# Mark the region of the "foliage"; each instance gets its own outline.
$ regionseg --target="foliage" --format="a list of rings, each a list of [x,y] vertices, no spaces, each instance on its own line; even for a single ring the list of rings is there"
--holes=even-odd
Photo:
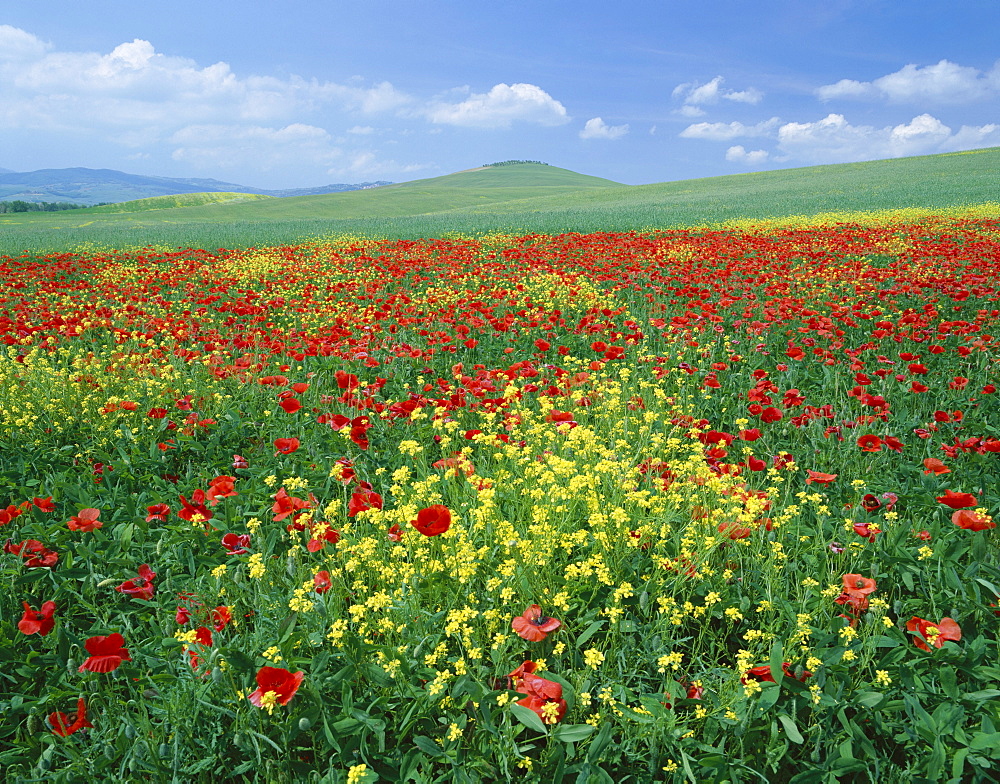
[[[639,233],[488,235],[419,241],[326,235],[304,245],[207,251],[155,247],[1,257],[0,481],[0,712],[0,765],[11,782],[99,779],[324,781],[676,781],[995,781],[1000,758],[997,515],[1000,443],[996,366],[1000,221],[980,214],[813,226],[708,227]]]

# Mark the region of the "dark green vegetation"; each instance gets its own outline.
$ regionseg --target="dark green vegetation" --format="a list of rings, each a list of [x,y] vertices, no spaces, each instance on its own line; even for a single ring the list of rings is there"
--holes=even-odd
[[[1000,171],[1000,147],[968,152],[811,167],[636,186],[627,186],[547,165],[531,163],[481,167],[445,176],[370,189],[323,195],[190,206],[130,213],[20,215],[0,217],[0,253],[65,249],[87,242],[113,246],[153,244],[213,248],[289,244],[331,235],[358,234],[405,238],[441,236],[450,233],[530,232],[549,233],[647,229],[826,212],[861,211],[915,207],[931,209],[996,201]]]

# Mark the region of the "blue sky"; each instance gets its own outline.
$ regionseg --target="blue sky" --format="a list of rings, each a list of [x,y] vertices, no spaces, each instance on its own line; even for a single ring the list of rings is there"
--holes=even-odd
[[[779,168],[935,153],[1000,145],[1000,0],[911,0],[618,0],[454,2],[447,0],[280,1],[174,0],[170,3],[39,1],[6,4],[0,15],[0,167],[18,171],[79,166],[175,177],[207,177],[258,187],[284,188],[376,180],[407,181],[512,158],[536,160],[633,185]]]

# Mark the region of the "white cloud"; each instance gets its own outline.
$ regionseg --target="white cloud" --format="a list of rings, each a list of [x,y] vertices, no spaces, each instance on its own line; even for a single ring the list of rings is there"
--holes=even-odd
[[[910,63],[898,71],[867,82],[843,79],[833,84],[822,86],[815,91],[820,100],[849,99],[885,100],[894,103],[916,103],[928,105],[975,103],[1000,97],[1000,61],[987,73],[972,67],[961,66],[945,59],[936,64],[922,67]]]
[[[703,105],[713,105],[723,100],[741,103],[756,104],[762,100],[764,94],[756,88],[750,87],[744,90],[737,91],[722,88],[723,76],[717,76],[709,82],[702,84],[696,82],[679,84],[672,92],[672,96],[676,98],[683,97],[683,105],[679,111],[685,116],[699,116],[704,113],[699,107]]]
[[[452,103],[441,101],[435,102],[421,112],[433,123],[468,127],[491,128],[507,128],[514,122],[525,122],[548,126],[560,125],[569,121],[565,107],[538,86],[523,83],[507,84],[496,84],[488,93],[470,95],[464,100]]]
[[[612,140],[620,138],[627,134],[629,130],[628,124],[612,126],[607,125],[601,117],[596,117],[587,121],[584,127],[579,133],[580,139],[597,139]]]
[[[792,159],[814,163],[829,163],[868,160],[955,151],[1000,144],[1000,126],[993,124],[978,126],[964,126],[956,133],[930,114],[922,114],[913,118],[909,123],[880,128],[863,125],[851,125],[843,115],[831,113],[819,121],[810,123],[787,123],[778,129],[778,148]]]
[[[726,123],[719,122],[715,123],[704,122],[692,124],[680,132],[679,136],[683,138],[692,138],[723,141],[741,137],[754,137],[771,136],[780,121],[776,116],[750,126],[737,121]]]
[[[770,154],[764,150],[756,150],[748,151],[741,145],[736,145],[727,149],[725,157],[728,161],[746,164],[752,166],[758,165],[766,161]]]
[[[327,167],[333,165],[344,153],[333,144],[330,136],[323,128],[297,123],[279,128],[235,125],[190,125],[178,130],[168,139],[175,148],[171,156],[176,160],[192,163],[200,167],[240,168],[249,164],[266,171],[289,164]]]
[[[22,63],[40,59],[50,47],[35,36],[23,30],[7,25],[0,25],[0,62],[9,61]]]

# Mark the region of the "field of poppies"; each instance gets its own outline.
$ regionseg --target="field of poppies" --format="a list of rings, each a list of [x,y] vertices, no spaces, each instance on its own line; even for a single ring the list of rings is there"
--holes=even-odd
[[[1000,568],[994,519],[1000,505],[1000,219],[955,213],[916,219],[856,216],[820,225],[750,225],[651,232],[508,236],[397,241],[344,237],[295,246],[243,250],[141,249],[0,257],[0,768],[9,782],[137,781],[477,782],[483,780],[599,782],[971,782],[1000,778]]]

